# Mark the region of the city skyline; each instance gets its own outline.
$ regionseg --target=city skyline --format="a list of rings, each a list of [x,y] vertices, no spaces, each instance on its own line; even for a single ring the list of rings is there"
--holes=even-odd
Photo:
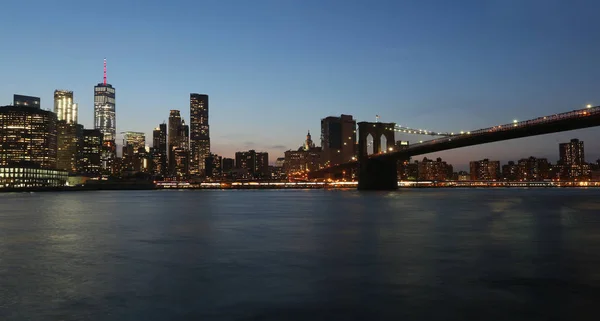
[[[210,95],[211,152],[231,158],[236,151],[252,149],[269,152],[272,160],[297,147],[306,131],[320,132],[320,118],[350,114],[358,121],[373,121],[378,113],[381,121],[440,131],[471,130],[579,108],[589,103],[596,105],[600,102],[597,56],[600,52],[592,13],[600,5],[591,2],[586,5],[563,4],[534,1],[523,4],[493,2],[470,4],[458,13],[455,4],[414,4],[409,6],[384,1],[376,8],[351,1],[341,6],[308,2],[277,4],[278,12],[288,20],[267,15],[265,8],[276,4],[268,1],[251,5],[205,4],[204,12],[213,13],[201,22],[177,23],[198,4],[180,2],[163,9],[164,21],[156,23],[160,7],[152,3],[130,18],[139,8],[124,3],[117,11],[107,13],[112,23],[102,31],[113,35],[105,45],[86,41],[96,28],[86,4],[74,5],[75,22],[81,23],[81,29],[64,36],[57,32],[69,26],[56,24],[49,18],[57,6],[40,2],[31,11],[33,23],[0,36],[6,44],[21,39],[30,40],[18,50],[12,48],[0,54],[0,58],[12,64],[3,64],[2,73],[11,75],[11,81],[0,88],[1,105],[6,105],[14,93],[41,97],[43,109],[52,109],[52,93],[57,87],[73,91],[79,106],[79,121],[86,128],[93,128],[93,86],[101,81],[100,61],[106,57],[110,66],[110,83],[119,89],[117,131],[142,131],[150,138],[155,125],[167,120],[169,109],[182,110],[182,118],[189,124],[189,93],[200,92]],[[431,158],[441,157],[463,170],[471,159],[489,158],[503,161],[535,155],[555,161],[554,144],[577,138],[588,142],[587,161],[600,158],[600,143],[592,139],[599,134],[599,129],[587,129],[461,149],[427,155]],[[117,34],[116,29],[133,26],[150,27],[136,38]],[[176,42],[212,25],[199,35],[202,45]],[[61,45],[73,40],[89,48],[76,53]],[[0,24],[9,31],[16,18],[8,16]],[[24,10],[23,3],[6,3],[7,10]],[[38,54],[21,54],[35,42]],[[299,24],[307,18],[315,21],[311,26]],[[230,36],[227,44],[218,41],[223,34]],[[419,136],[408,136],[411,142],[427,139]],[[44,39],[48,32],[55,36],[53,43]],[[356,18],[364,22],[360,27],[352,23]],[[171,41],[167,36],[170,32],[177,34]],[[337,14],[330,14],[328,9],[339,9]],[[42,30],[39,24],[53,22]],[[29,68],[37,73],[19,72]]]

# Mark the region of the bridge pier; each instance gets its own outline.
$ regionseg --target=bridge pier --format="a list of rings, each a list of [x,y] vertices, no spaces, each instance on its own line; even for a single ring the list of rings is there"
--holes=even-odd
[[[360,161],[360,165],[358,183],[358,190],[394,190],[398,189],[397,170],[397,161],[391,157],[385,157],[369,158],[365,157]]]

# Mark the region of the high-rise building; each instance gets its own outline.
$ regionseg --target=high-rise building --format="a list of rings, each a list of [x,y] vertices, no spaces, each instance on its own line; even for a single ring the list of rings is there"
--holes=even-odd
[[[56,115],[52,112],[43,110],[36,106],[32,107],[28,105],[21,105],[19,106],[8,106],[0,107],[0,166],[4,166],[16,163],[29,163],[47,169],[55,169],[57,157],[57,124]]]
[[[41,104],[41,101],[39,97],[28,96],[24,95],[14,94],[13,97],[13,106],[25,106],[29,107],[40,108]]]
[[[65,90],[54,90],[54,112],[57,116],[58,121],[57,126],[57,169],[67,171],[73,173],[77,171],[78,145],[80,141],[83,127],[77,124],[78,116],[77,104],[73,102],[73,92]]]
[[[76,124],[78,121],[78,109],[77,104],[73,102],[73,92],[65,90],[54,90],[54,112],[56,113],[58,121],[63,121],[68,124]]]
[[[326,166],[331,165],[331,166],[351,161],[356,154],[356,122],[351,115],[342,115],[339,117],[328,117],[321,120],[321,145],[323,152],[323,164]]]
[[[205,169],[206,169],[205,173],[206,177],[209,177],[214,178],[222,176],[223,171],[222,170],[222,157],[218,155],[210,153],[208,157],[205,158]]]
[[[173,175],[179,178],[189,175],[189,163],[184,163],[190,161],[189,158],[189,127],[182,121],[179,110],[171,110],[168,122],[168,135],[167,139],[168,143],[168,153],[169,157],[168,161],[169,165],[169,172]],[[183,155],[187,153],[188,155]]]
[[[453,166],[444,161],[440,157],[435,160],[425,158],[420,162],[418,164],[418,180],[441,181],[448,180],[452,178],[453,170]]]
[[[57,169],[73,173],[77,172],[78,168],[78,152],[79,146],[82,136],[83,126],[75,123],[69,123],[65,120],[59,120],[57,123]]]
[[[208,95],[203,94],[191,93],[190,96],[190,142],[191,156],[190,173],[193,175],[205,175],[205,159],[210,153],[209,111],[209,102]]]
[[[78,172],[84,175],[95,177],[99,177],[102,169],[101,157],[103,137],[102,133],[97,129],[83,129],[78,150]]]
[[[236,169],[243,169],[247,170],[250,178],[265,178],[269,177],[268,152],[257,152],[253,150],[242,152],[236,152],[235,156],[236,160]]]
[[[154,175],[166,175],[167,173],[167,124],[162,122],[153,132],[153,146],[151,151],[151,155],[153,160]]]
[[[571,139],[570,143],[563,143],[559,144],[559,164],[562,168],[561,173],[561,177],[567,179],[574,179],[583,177],[589,175],[589,165],[585,164],[584,142],[577,139]]]
[[[108,174],[114,172],[113,165],[114,160],[116,157],[116,146],[115,142],[116,136],[116,111],[115,88],[111,85],[107,83],[106,70],[106,58],[104,61],[104,73],[103,82],[98,84],[94,88],[94,129],[100,130],[103,135],[104,143],[103,141],[102,161],[103,171]]]
[[[470,161],[470,170],[471,180],[475,180],[488,181],[498,180],[500,176],[500,161],[491,161],[487,159],[476,161]]]
[[[140,166],[135,166],[140,164],[137,154],[141,151],[145,154],[145,134],[142,132],[136,132],[128,131],[123,133],[122,159],[123,163],[125,169],[136,172],[141,171]]]

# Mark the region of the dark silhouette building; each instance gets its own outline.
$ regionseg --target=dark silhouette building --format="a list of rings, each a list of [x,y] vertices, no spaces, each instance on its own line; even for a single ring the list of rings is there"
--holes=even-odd
[[[208,157],[205,158],[205,173],[206,177],[215,178],[217,177],[221,177],[223,173],[222,166],[222,157],[218,155],[210,153]]]
[[[342,115],[339,117],[330,116],[321,120],[321,145],[323,153],[323,165],[327,166],[345,163],[352,160],[356,155],[356,122],[351,115]]]
[[[471,180],[476,181],[489,181],[498,180],[500,177],[500,161],[491,161],[487,159],[476,161],[470,161],[470,170]]]
[[[236,152],[235,156],[236,158],[236,165],[235,163],[237,169],[246,169],[250,177],[247,178],[265,178],[269,177],[269,173],[268,152],[257,152],[253,150],[242,152]]]
[[[210,155],[210,142],[209,119],[209,96],[204,94],[190,93],[190,143],[191,155],[190,174],[195,175],[207,175],[205,169],[205,159]]]
[[[13,97],[13,106],[23,106],[36,108],[40,108],[41,104],[41,101],[39,97],[37,97],[22,95],[14,94]]]
[[[583,178],[589,176],[590,171],[589,169],[589,165],[585,163],[584,142],[577,139],[573,139],[569,142],[559,144],[559,154],[560,158],[558,163],[561,167],[561,172],[560,177],[566,179],[574,179]]]
[[[103,136],[100,130],[96,129],[83,129],[82,132],[78,150],[78,162],[77,171],[81,174],[93,177],[100,177],[102,170],[101,156],[102,150]]]
[[[169,173],[173,176],[180,178],[185,177],[189,174],[189,127],[182,121],[179,110],[171,110],[168,123],[168,135],[167,139],[168,143],[168,151]]]

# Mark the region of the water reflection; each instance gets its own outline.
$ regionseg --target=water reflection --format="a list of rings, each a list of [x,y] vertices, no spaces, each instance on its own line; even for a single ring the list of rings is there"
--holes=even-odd
[[[239,320],[400,319],[439,320],[472,318],[545,320],[553,318],[581,317],[599,300],[600,272],[597,201],[600,191],[542,190],[406,190],[390,193],[315,190],[311,191],[182,191],[12,194],[2,195],[3,209],[0,214],[0,302],[12,312],[6,320],[16,319],[205,320]]]

